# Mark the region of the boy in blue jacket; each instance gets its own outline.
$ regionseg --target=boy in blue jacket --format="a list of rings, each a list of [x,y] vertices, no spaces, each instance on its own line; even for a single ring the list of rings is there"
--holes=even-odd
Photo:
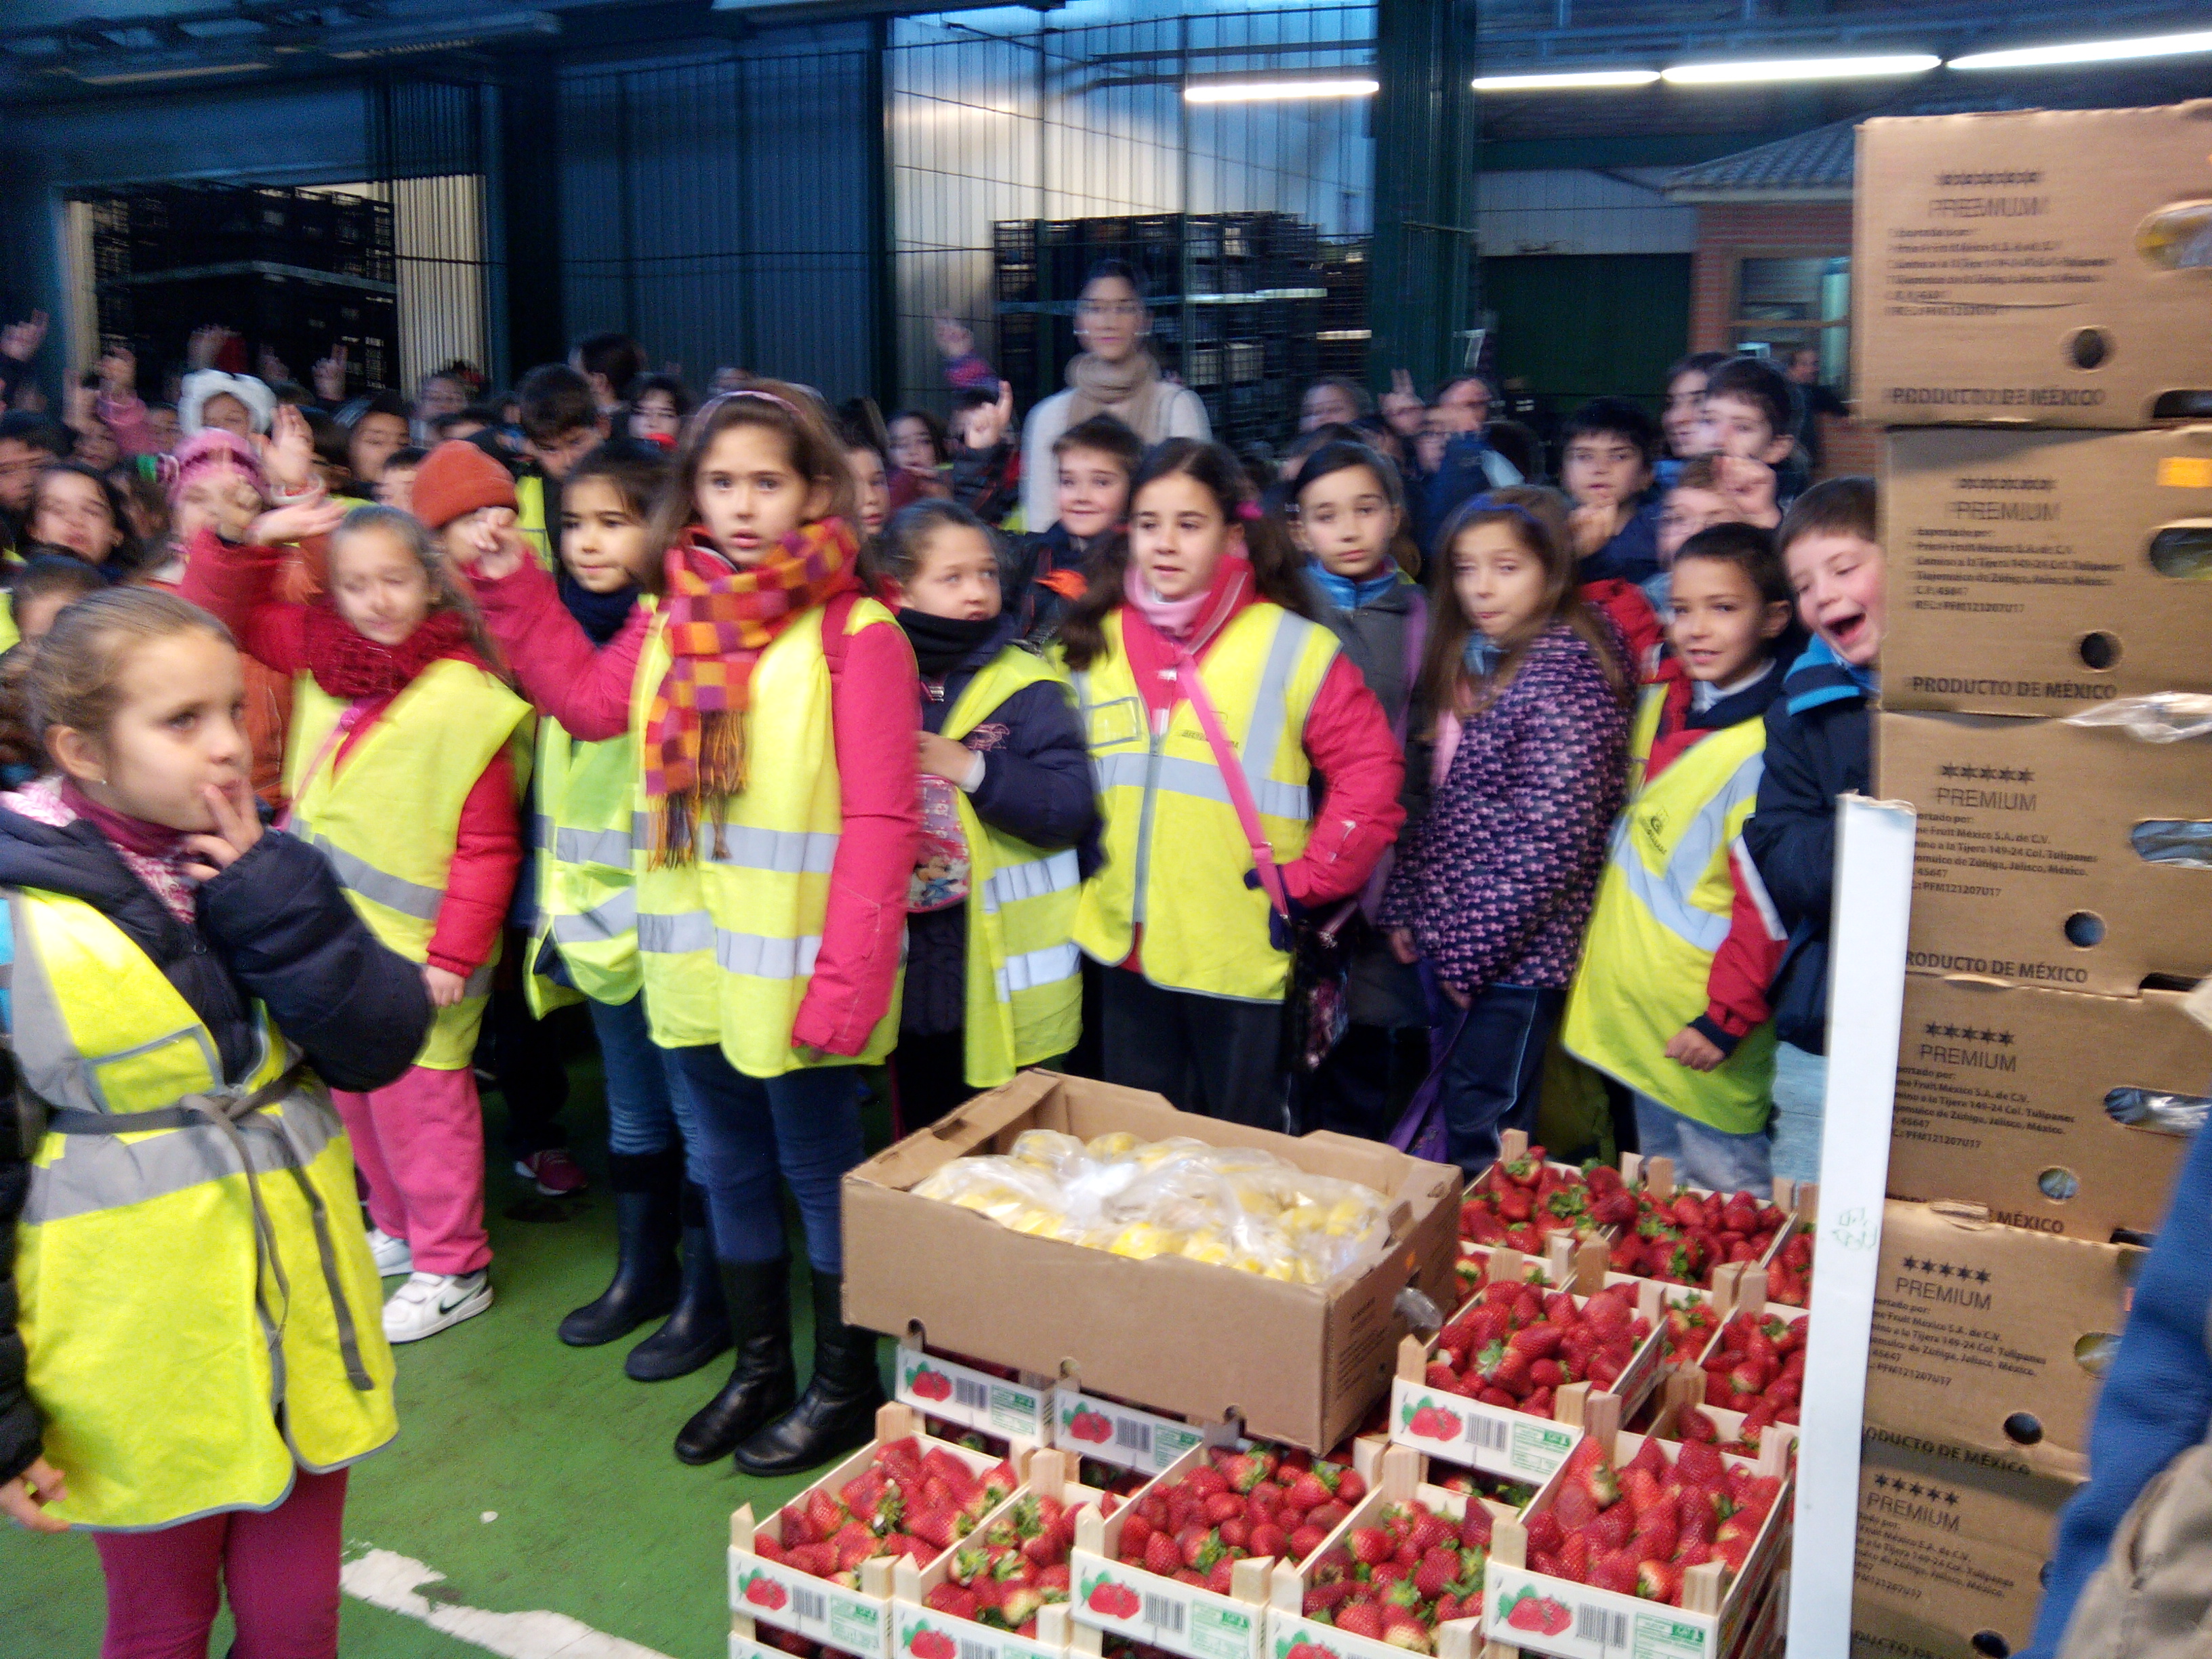
[[[1771,1000],[1777,1030],[1771,1162],[1773,1176],[1810,1182],[1819,1179],[1826,1073],[1829,936],[1835,848],[1836,797],[1870,790],[1871,720],[1884,619],[1883,550],[1877,538],[1875,486],[1870,477],[1853,477],[1825,481],[1798,498],[1781,524],[1776,541],[1803,623],[1814,637],[1788,672],[1780,700],[1768,711],[1765,767],[1754,813],[1744,826],[1745,841],[1789,936]]]

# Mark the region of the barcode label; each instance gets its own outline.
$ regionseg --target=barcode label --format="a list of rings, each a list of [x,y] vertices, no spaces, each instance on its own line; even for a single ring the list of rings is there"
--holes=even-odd
[[[1152,1444],[1152,1426],[1146,1422],[1125,1417],[1115,1419],[1115,1437],[1116,1448],[1149,1456]]]
[[[954,1377],[954,1402],[962,1408],[988,1412],[990,1405],[990,1393],[988,1384],[965,1377]]]
[[[1594,1642],[1604,1647],[1626,1648],[1629,1641],[1629,1616],[1625,1613],[1598,1605],[1580,1604],[1577,1611],[1576,1635],[1579,1638]]]
[[[795,1615],[802,1620],[821,1622],[826,1620],[826,1599],[821,1592],[806,1589],[794,1583],[789,1585]]]
[[[997,1647],[992,1643],[970,1640],[963,1638],[958,1640],[958,1659],[997,1659]]]
[[[1143,1597],[1143,1615],[1146,1621],[1162,1632],[1180,1635],[1184,1632],[1184,1604],[1178,1600],[1147,1591]]]
[[[1511,1429],[1509,1422],[1469,1412],[1468,1420],[1469,1439],[1480,1449],[1500,1453],[1507,1451],[1510,1446]]]

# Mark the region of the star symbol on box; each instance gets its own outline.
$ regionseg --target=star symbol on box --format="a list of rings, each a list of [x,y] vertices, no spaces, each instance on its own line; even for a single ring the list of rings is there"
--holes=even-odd
[[[1903,1259],[1901,1265],[1903,1270],[1909,1272],[1916,1270],[1918,1265],[1913,1258],[1909,1256]]]
[[[1937,1271],[1939,1277],[1952,1277],[1954,1270],[1948,1263],[1938,1265]]]
[[[1878,1474],[1874,1477],[1873,1484],[1876,1489],[1885,1489],[1888,1484],[1887,1477]]]
[[[1987,1270],[1980,1270],[1975,1275],[1977,1282],[1985,1284],[1990,1283],[1990,1274]]]
[[[1943,1496],[1947,1506],[1955,1507],[1960,1500],[1955,1492],[1949,1492]]]

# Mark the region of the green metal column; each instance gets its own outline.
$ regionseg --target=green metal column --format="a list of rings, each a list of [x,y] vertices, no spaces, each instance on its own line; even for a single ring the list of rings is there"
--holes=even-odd
[[[1460,368],[1478,305],[1473,228],[1477,118],[1472,82],[1475,71],[1478,0],[1378,0],[1376,59],[1380,91],[1375,101],[1374,253],[1371,270],[1370,384],[1387,388],[1393,369],[1407,368],[1425,392]]]

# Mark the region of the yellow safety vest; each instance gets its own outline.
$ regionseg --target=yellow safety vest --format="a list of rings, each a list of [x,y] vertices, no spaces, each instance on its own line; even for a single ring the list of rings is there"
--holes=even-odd
[[[969,1086],[981,1090],[1005,1084],[1019,1069],[1068,1052],[1079,1036],[1081,1024],[1080,953],[1071,938],[1081,885],[1076,850],[1045,851],[981,822],[964,791],[955,800],[970,858],[964,1024],[964,1077]],[[1063,673],[1033,653],[1011,645],[972,678],[945,720],[941,735],[957,742],[1015,694],[1034,683],[1068,684]]]
[[[325,852],[357,912],[386,946],[417,963],[426,962],[453,860],[463,805],[484,769],[501,748],[514,744],[517,788],[527,781],[529,706],[491,674],[466,662],[449,659],[434,661],[395,698],[337,766],[334,733],[346,707],[303,674],[297,684],[285,775],[286,792],[294,803],[290,830]],[[429,1069],[456,1070],[470,1065],[497,957],[471,975],[464,1000],[440,1012],[416,1063]]]
[[[1147,980],[1167,988],[1243,1000],[1279,1001],[1287,988],[1290,958],[1270,944],[1266,895],[1243,885],[1254,860],[1206,735],[1187,699],[1177,701],[1164,732],[1155,732],[1124,650],[1120,611],[1106,618],[1107,652],[1073,678],[1102,797],[1105,864],[1083,885],[1074,938],[1085,953],[1109,966],[1126,961],[1141,925],[1141,966]],[[1200,669],[1224,732],[1238,750],[1267,840],[1278,863],[1301,854],[1310,836],[1309,762],[1304,747],[1304,723],[1339,645],[1328,629],[1265,601],[1245,608],[1223,629]]]
[[[791,1046],[797,1012],[808,988],[828,909],[830,874],[843,823],[831,708],[831,678],[822,641],[822,606],[790,624],[760,655],[750,678],[746,732],[748,787],[720,803],[723,823],[716,828],[713,802],[702,807],[700,859],[676,870],[649,868],[650,834],[638,833],[640,947],[653,1039],[665,1047],[718,1042],[732,1066],[751,1077],[775,1077],[805,1065],[878,1064],[896,1042],[897,989],[860,1055],[803,1060]],[[671,661],[657,617],[632,690],[632,732],[643,757],[647,711]],[[862,598],[846,614],[847,638],[871,626],[896,626],[883,605]],[[651,812],[640,766],[639,811]]]
[[[289,1494],[295,1465],[319,1473],[351,1463],[393,1437],[392,1362],[380,1328],[380,1282],[364,1242],[349,1141],[321,1086],[296,1078],[297,1056],[261,1012],[261,1054],[241,1083],[223,1084],[214,1036],[152,961],[112,923],[84,902],[40,890],[5,890],[14,948],[9,1013],[14,1061],[24,1087],[53,1113],[34,1152],[15,1266],[29,1394],[43,1418],[46,1454],[68,1476],[69,1498],[49,1512],[73,1523],[100,1529],[150,1529],[219,1510],[271,1509]],[[141,1133],[112,1126],[140,1116],[150,1126]]]
[[[636,873],[633,866],[635,798],[639,774],[636,747],[628,734],[597,742],[579,742],[550,717],[541,717],[534,779],[538,804],[535,918],[530,954],[529,997],[538,1015],[563,1002],[556,986],[534,971],[548,938],[558,950],[577,992],[607,1005],[629,1002],[643,988],[637,938]]]
[[[1664,1057],[1667,1042],[1708,1008],[1709,971],[1730,929],[1735,883],[1729,854],[1754,806],[1764,762],[1765,722],[1753,718],[1712,732],[1675,758],[1653,782],[1644,779],[1665,697],[1664,685],[1645,692],[1631,743],[1630,803],[1617,823],[1586,936],[1583,958],[1563,1020],[1560,1041],[1571,1054],[1669,1109],[1728,1133],[1753,1133],[1764,1127],[1770,1109],[1775,1037],[1771,1020],[1751,1032],[1715,1071],[1701,1073]]]
[[[517,530],[531,544],[541,566],[550,571],[556,569],[558,526],[549,523],[547,508],[548,483],[543,476],[528,472],[516,480]]]

